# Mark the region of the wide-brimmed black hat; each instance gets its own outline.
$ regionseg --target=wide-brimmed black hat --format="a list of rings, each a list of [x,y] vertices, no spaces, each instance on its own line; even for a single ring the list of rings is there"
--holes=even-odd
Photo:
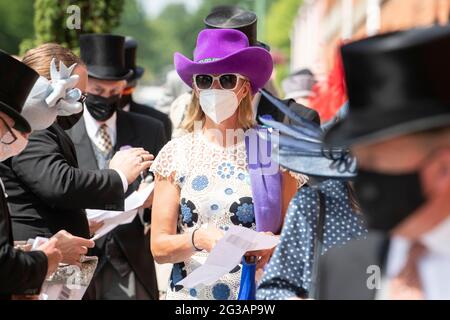
[[[141,78],[145,71],[145,69],[141,67],[136,65],[137,53],[138,44],[136,40],[134,38],[130,37],[126,37],[125,46],[125,65],[127,69],[133,70],[134,74],[133,75],[130,79],[128,79],[129,82],[137,80]]]
[[[81,58],[87,66],[89,76],[95,78],[102,80],[127,80],[133,75],[133,71],[125,66],[125,37],[108,34],[84,34],[80,36],[80,48]]]
[[[266,126],[270,127],[277,130],[272,132],[272,135],[278,134],[272,153],[282,167],[295,172],[318,178],[329,178],[349,180],[355,177],[357,169],[357,163],[355,159],[346,148],[330,148],[323,145],[323,131],[320,125],[316,120],[309,118],[311,114],[305,112],[308,108],[303,106],[303,109],[294,109],[288,105],[286,101],[280,100],[271,95],[266,90],[261,90],[261,94],[271,103],[290,119],[288,123],[279,122],[265,116],[260,117],[260,121]]]
[[[257,106],[257,118],[261,116],[271,115],[273,119],[280,122],[284,121],[289,123],[289,120],[276,104],[273,103],[273,100],[270,100],[266,97],[270,96],[274,96],[270,92],[265,89],[261,89],[260,92],[265,92],[260,97]],[[295,112],[302,117],[306,119],[314,122],[319,125],[321,124],[321,120],[318,112],[301,104],[298,103],[293,99],[280,100],[280,101]]]
[[[204,21],[207,28],[226,29],[235,29],[240,31],[247,35],[250,46],[258,46],[270,51],[270,47],[268,45],[257,40],[257,15],[253,12],[245,10],[237,6],[229,5],[221,5],[213,8]]]
[[[33,87],[39,76],[37,72],[23,63],[19,61],[5,52],[0,50],[0,111],[5,113],[15,121],[14,128],[24,133],[28,133],[31,132],[31,128],[28,122],[21,114],[23,106]]]
[[[428,28],[423,28],[380,35],[346,45],[341,48],[349,100],[349,115],[330,130],[324,139],[327,144],[343,146],[347,145],[372,143],[407,134],[450,125],[450,88],[448,80],[450,76],[450,26],[436,26]]]

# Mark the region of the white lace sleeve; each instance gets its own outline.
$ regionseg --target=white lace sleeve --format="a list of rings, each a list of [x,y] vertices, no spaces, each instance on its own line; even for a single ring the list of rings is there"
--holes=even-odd
[[[282,167],[280,167],[281,172],[285,172],[289,173],[289,175],[295,179],[297,183],[297,188],[299,189],[309,181],[309,177],[305,175],[288,170]]]
[[[170,181],[175,182],[178,180],[179,166],[178,162],[180,159],[179,152],[181,147],[178,142],[179,139],[175,139],[170,141],[163,147],[154,161],[150,169],[155,175],[172,180]]]

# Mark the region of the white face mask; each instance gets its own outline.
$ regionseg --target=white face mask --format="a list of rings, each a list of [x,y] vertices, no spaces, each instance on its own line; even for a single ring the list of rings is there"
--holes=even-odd
[[[10,129],[13,131],[17,138],[17,140],[13,143],[9,145],[0,142],[0,162],[2,162],[6,160],[11,157],[15,156],[19,154],[24,150],[27,145],[28,141],[20,132],[14,129]],[[10,133],[8,132],[4,135],[9,135]]]
[[[235,112],[239,106],[239,102],[237,96],[235,92],[229,90],[213,89],[208,89],[200,91],[199,99],[200,105],[202,109],[209,118],[217,124],[219,124],[232,116]]]

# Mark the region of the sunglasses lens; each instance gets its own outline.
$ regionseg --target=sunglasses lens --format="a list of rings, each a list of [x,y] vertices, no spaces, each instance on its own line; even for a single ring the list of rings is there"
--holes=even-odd
[[[223,89],[230,90],[234,89],[236,87],[237,83],[237,76],[232,74],[227,74],[220,76],[220,83]]]
[[[209,75],[196,75],[195,78],[195,83],[198,89],[205,90],[203,89],[208,89],[212,86],[213,78]]]

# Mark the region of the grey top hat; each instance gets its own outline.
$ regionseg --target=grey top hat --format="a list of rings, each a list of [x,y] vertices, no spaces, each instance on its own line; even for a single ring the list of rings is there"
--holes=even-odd
[[[237,6],[229,5],[223,5],[213,8],[212,10],[204,20],[204,22],[207,28],[225,29],[235,29],[240,31],[247,35],[250,46],[258,46],[270,51],[270,47],[268,45],[257,40],[257,15],[253,12],[241,8]]]
[[[304,98],[311,97],[313,94],[312,89],[316,81],[314,74],[308,69],[303,69],[289,75],[287,78],[282,81],[282,87],[285,94],[286,99]]]

